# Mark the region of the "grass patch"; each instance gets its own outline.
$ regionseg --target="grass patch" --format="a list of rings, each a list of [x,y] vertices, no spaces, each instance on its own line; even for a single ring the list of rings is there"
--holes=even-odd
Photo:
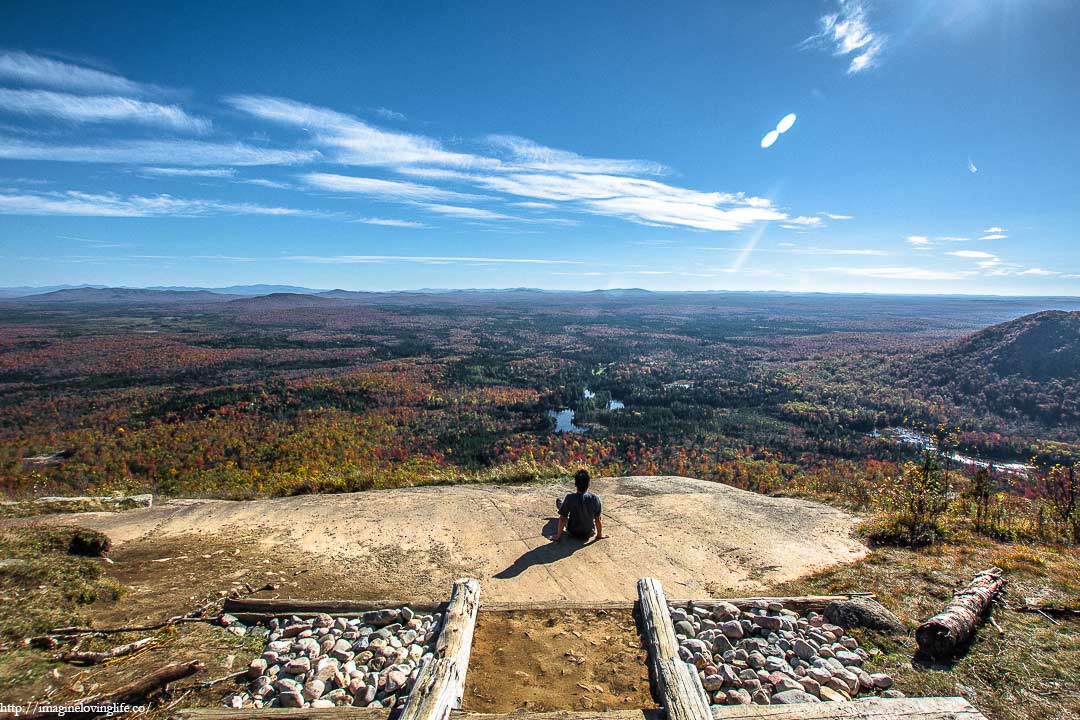
[[[108,547],[108,539],[96,531],[73,527],[51,527],[29,526],[0,529],[0,639],[11,640],[38,634],[53,627],[86,622],[86,605],[99,600],[111,600],[119,596],[121,587],[105,576],[101,561],[87,556],[99,554]]]
[[[876,548],[860,562],[828,570],[778,589],[778,594],[829,594],[868,590],[912,628],[945,607],[954,589],[970,581],[976,572],[995,565],[1004,568],[1008,582],[1004,606],[995,607],[994,616],[1004,632],[1002,636],[989,624],[983,625],[969,650],[949,665],[926,665],[912,662],[916,646],[913,636],[891,639],[869,631],[851,633],[860,640],[883,651],[869,662],[869,670],[891,673],[898,689],[912,696],[963,696],[992,720],[1080,720],[1080,679],[1075,670],[1080,664],[1080,621],[1064,618],[1058,626],[1040,615],[1008,610],[1029,598],[1038,602],[1070,607],[1080,604],[1080,559],[1074,549],[1053,546],[1007,544],[972,536],[918,550],[889,547]]]

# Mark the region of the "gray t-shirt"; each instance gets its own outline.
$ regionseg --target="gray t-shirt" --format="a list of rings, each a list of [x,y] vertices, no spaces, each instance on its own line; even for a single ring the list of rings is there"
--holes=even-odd
[[[588,538],[595,532],[595,519],[601,515],[601,502],[598,496],[590,492],[582,494],[575,492],[567,495],[563,502],[559,512],[561,516],[567,518],[567,530],[571,535],[581,538]]]

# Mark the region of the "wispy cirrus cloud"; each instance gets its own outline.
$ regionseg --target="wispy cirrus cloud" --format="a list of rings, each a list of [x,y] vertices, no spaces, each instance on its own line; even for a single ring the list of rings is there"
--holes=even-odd
[[[476,199],[477,196],[439,188],[433,186],[401,181],[392,181],[366,177],[349,176],[330,173],[308,173],[300,176],[301,180],[313,187],[325,190],[363,195],[385,200],[414,202],[418,201],[461,200]]]
[[[463,167],[489,166],[497,165],[498,161],[473,155],[446,151],[438,141],[424,136],[381,129],[350,115],[284,98],[253,95],[237,95],[226,98],[226,102],[236,109],[259,119],[308,131],[314,143],[328,150],[336,163],[347,164],[384,166],[389,165],[430,164]]]
[[[837,56],[850,56],[847,74],[856,74],[876,66],[887,43],[887,35],[871,29],[867,3],[862,0],[838,0],[838,11],[818,18],[819,31],[802,42],[801,47],[815,47],[828,48]]]
[[[289,261],[322,264],[358,264],[381,263],[408,263],[431,264],[466,263],[517,264],[542,265],[583,265],[584,261],[557,259],[455,256],[416,256],[394,255],[340,255],[328,256],[306,255],[296,255],[280,258]]]
[[[668,170],[659,163],[641,160],[627,160],[585,157],[569,151],[554,149],[539,144],[532,140],[512,135],[496,135],[488,135],[486,140],[493,148],[509,155],[509,162],[522,169],[541,170],[550,172],[579,173],[628,174],[632,175],[645,174],[663,174]]]
[[[24,84],[87,92],[106,92],[127,95],[138,95],[155,88],[150,86],[134,82],[119,75],[77,65],[23,52],[0,52],[0,79],[19,82]]]
[[[910,235],[905,238],[905,241],[916,249],[922,250],[923,249],[928,249],[931,244],[931,241],[929,237],[921,235]]]
[[[176,105],[167,105],[119,96],[87,96],[43,90],[0,89],[0,111],[33,116],[45,116],[77,123],[89,123],[124,122],[161,127],[185,132],[202,133],[208,132],[212,126],[210,120],[192,116]]]
[[[157,176],[170,177],[224,178],[230,178],[235,176],[236,172],[234,168],[193,168],[171,167],[146,167],[139,170],[140,173]]]
[[[111,141],[96,145],[47,144],[0,136],[0,159],[36,160],[137,165],[164,165],[205,166],[232,165],[241,166],[264,165],[289,165],[313,161],[321,157],[317,150],[291,150],[264,148],[240,143],[220,143],[192,140],[129,140]]]
[[[11,215],[56,215],[102,217],[145,217],[176,216],[189,217],[226,214],[284,216],[320,216],[325,214],[285,207],[273,207],[247,203],[229,203],[207,200],[177,198],[169,195],[158,195],[148,196],[87,193],[73,190],[64,192],[34,193],[0,193],[0,214]]]
[[[851,215],[828,213],[830,212],[819,212],[818,214],[832,220],[850,220],[855,218]]]
[[[444,215],[463,219],[482,220],[517,220],[514,217],[500,213],[480,208],[439,204],[423,204],[422,207],[433,212]]]
[[[425,228],[429,226],[421,222],[389,218],[367,217],[354,219],[353,222],[372,225],[380,226],[404,228]]]

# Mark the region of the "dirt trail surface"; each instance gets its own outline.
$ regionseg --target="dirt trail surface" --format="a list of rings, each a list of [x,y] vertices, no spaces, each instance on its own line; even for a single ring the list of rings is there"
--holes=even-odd
[[[631,710],[656,707],[650,692],[646,653],[642,646],[631,611],[560,611],[479,613],[462,704],[466,712],[500,713],[523,709],[538,712],[557,710]]]
[[[445,600],[453,578],[469,575],[481,580],[484,599],[491,601],[608,600],[636,598],[636,579],[646,575],[660,578],[671,596],[692,597],[755,593],[830,565],[861,558],[867,550],[849,534],[857,518],[842,511],[806,500],[767,497],[720,484],[680,477],[658,476],[597,479],[592,487],[603,499],[605,539],[584,544],[570,539],[552,543],[556,520],[554,501],[573,488],[556,484],[521,486],[442,486],[246,501],[173,500],[146,510],[54,516],[46,521],[90,526],[109,534],[115,545],[112,573],[135,590],[127,605],[143,595],[160,610],[163,594],[184,602],[190,593],[250,583],[278,582],[278,596],[329,598]]]

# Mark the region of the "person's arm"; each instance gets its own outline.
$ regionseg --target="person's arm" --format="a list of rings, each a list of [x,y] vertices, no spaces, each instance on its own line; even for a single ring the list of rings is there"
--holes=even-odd
[[[597,529],[596,540],[604,539],[605,537],[602,530],[602,517],[598,515],[595,520]]]
[[[557,534],[554,538],[555,541],[560,541],[566,526],[567,520],[566,516],[560,514],[558,522]]]

